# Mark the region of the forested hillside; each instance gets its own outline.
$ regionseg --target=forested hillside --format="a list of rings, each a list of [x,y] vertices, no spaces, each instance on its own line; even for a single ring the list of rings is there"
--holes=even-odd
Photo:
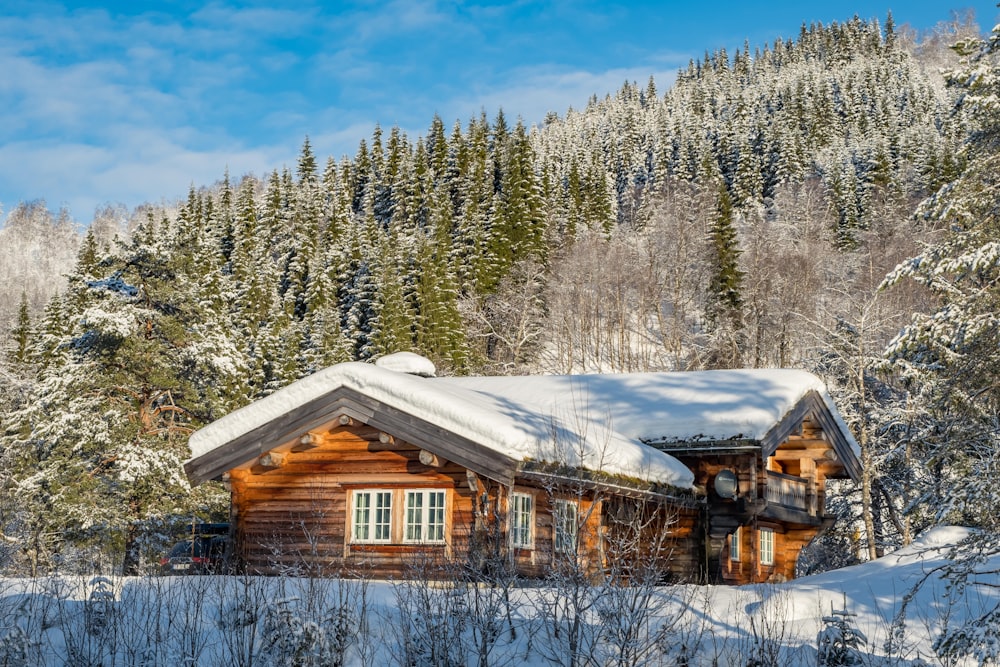
[[[9,567],[43,571],[95,553],[131,568],[143,564],[169,526],[225,507],[225,495],[209,485],[190,491],[181,470],[191,430],[326,365],[408,349],[429,356],[445,373],[610,372],[738,367],[804,367],[828,380],[863,447],[868,473],[860,489],[845,489],[838,502],[847,530],[814,559],[826,565],[908,542],[916,531],[943,520],[993,525],[966,493],[989,493],[975,474],[995,463],[998,405],[994,380],[996,277],[996,43],[977,42],[969,25],[918,40],[885,24],[854,19],[841,24],[806,26],[796,38],[693,61],[666,90],[635,82],[533,128],[500,113],[450,125],[435,117],[424,137],[377,127],[352,158],[322,160],[305,139],[295,166],[193,189],[182,203],[103,211],[80,241],[41,204],[22,204],[9,215],[0,241],[13,260],[3,266],[10,322],[0,395],[4,543]],[[941,43],[965,37],[962,53],[950,56]],[[943,62],[954,71],[947,81],[937,67]]]

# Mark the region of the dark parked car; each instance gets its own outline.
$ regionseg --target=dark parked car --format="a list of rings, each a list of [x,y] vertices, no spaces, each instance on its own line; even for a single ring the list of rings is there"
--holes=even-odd
[[[168,553],[160,561],[161,574],[207,574],[220,573],[225,570],[225,561],[228,538],[227,534],[218,534],[209,529],[198,530],[200,526],[196,526],[192,536],[174,544]],[[205,524],[205,526],[219,526],[219,524]]]

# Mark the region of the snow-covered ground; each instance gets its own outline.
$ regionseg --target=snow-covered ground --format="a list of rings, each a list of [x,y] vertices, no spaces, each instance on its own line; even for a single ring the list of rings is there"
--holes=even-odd
[[[938,528],[923,535],[916,543],[876,561],[782,584],[739,587],[674,586],[656,589],[650,599],[609,589],[579,593],[569,582],[547,588],[520,586],[510,589],[511,613],[506,612],[503,593],[487,587],[453,587],[414,582],[224,576],[189,577],[5,579],[0,586],[0,664],[7,665],[446,665],[570,665],[570,640],[577,639],[579,664],[658,664],[731,665],[816,665],[817,635],[831,624],[822,619],[843,618],[864,636],[861,665],[974,664],[976,660],[942,663],[934,654],[932,642],[946,625],[955,626],[1000,603],[995,587],[968,588],[955,598],[936,569],[949,564],[949,550],[969,532],[960,528]],[[923,579],[927,580],[911,600],[907,621],[886,657],[886,642],[904,598]],[[581,626],[572,625],[574,608],[583,611]],[[577,604],[567,602],[577,592]]]

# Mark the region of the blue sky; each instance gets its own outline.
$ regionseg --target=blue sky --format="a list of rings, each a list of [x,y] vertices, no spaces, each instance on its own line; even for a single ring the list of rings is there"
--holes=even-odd
[[[378,122],[384,129],[397,125],[413,137],[424,134],[436,112],[449,127],[485,110],[491,119],[501,106],[509,118],[522,117],[529,126],[548,112],[583,106],[591,94],[614,92],[626,80],[643,83],[653,74],[663,90],[687,61],[722,47],[731,53],[748,39],[751,48],[796,35],[802,23],[845,21],[855,15],[883,20],[891,9],[896,23],[924,31],[952,18],[954,9],[973,8],[980,25],[988,31],[998,18],[995,0],[896,0],[896,6],[886,0],[733,2],[727,0],[671,2],[436,2],[432,0],[331,2],[298,1],[293,8],[239,0],[215,2],[48,2],[44,0],[6,0],[0,14],[0,204],[4,216],[21,201],[44,199],[53,210],[65,205],[76,220],[88,224],[98,206],[121,203],[128,207],[183,197],[190,186],[212,184],[228,169],[233,178],[292,165],[307,134],[318,157],[352,155]]]

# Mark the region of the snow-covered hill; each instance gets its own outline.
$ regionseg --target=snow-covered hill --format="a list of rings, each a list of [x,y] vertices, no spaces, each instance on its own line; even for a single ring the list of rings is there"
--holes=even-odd
[[[562,582],[550,587],[518,586],[506,590],[513,602],[509,615],[489,587],[462,587],[414,582],[224,576],[105,579],[92,577],[4,580],[0,601],[0,663],[13,665],[404,665],[482,664],[495,665],[671,665],[686,660],[693,665],[817,665],[817,636],[831,618],[840,618],[864,637],[857,664],[871,665],[977,664],[977,658],[942,663],[934,654],[933,641],[945,627],[957,627],[1000,603],[995,577],[983,586],[950,592],[942,575],[953,563],[953,548],[971,533],[966,529],[943,527],[928,532],[915,543],[877,561],[780,584],[739,587],[672,586],[651,590],[652,598],[597,588],[579,598],[584,624],[573,627],[570,583]],[[905,596],[920,582],[924,584],[911,598],[907,620],[886,656],[886,641]],[[575,664],[566,639],[579,638]],[[1000,568],[1000,556],[986,563]]]
[[[967,528],[939,527],[926,532],[912,544],[875,561],[807,577],[774,586],[714,587],[711,591],[708,610],[712,630],[720,635],[741,639],[753,634],[751,620],[768,618],[788,649],[799,647],[799,654],[790,651],[791,664],[815,664],[816,637],[833,611],[847,610],[851,624],[865,636],[865,653],[884,657],[894,620],[899,616],[905,597],[917,588],[907,606],[905,623],[893,638],[892,660],[864,664],[913,664],[920,658],[937,665],[932,643],[944,630],[961,626],[1000,604],[1000,591],[995,587],[999,582],[994,575],[993,587],[983,586],[962,590],[949,588],[946,576],[958,554],[954,549],[971,534]],[[1000,557],[994,556],[993,569],[1000,567]],[[970,660],[968,664],[978,664],[978,660]]]

